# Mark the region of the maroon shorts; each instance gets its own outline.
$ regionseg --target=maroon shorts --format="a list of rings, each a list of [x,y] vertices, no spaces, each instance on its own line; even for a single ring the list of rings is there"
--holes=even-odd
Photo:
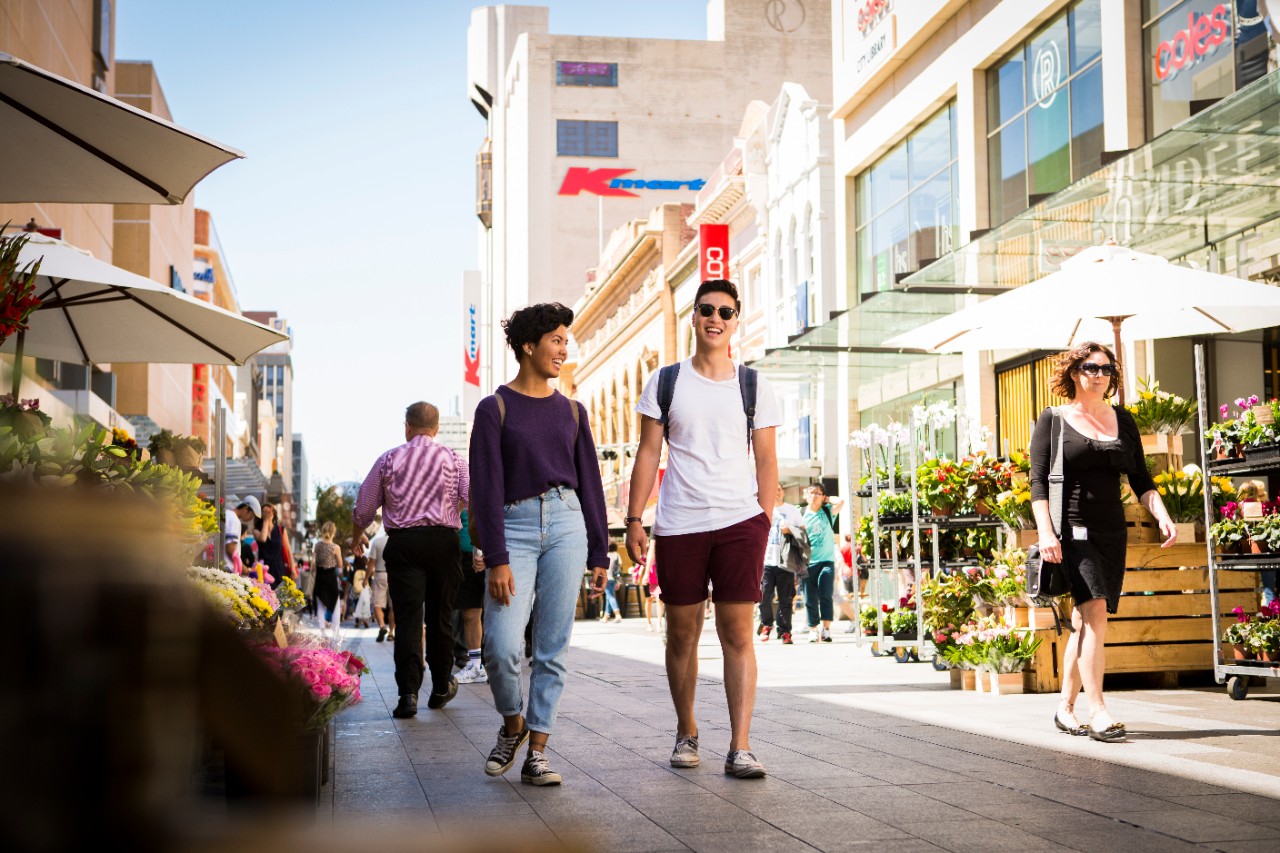
[[[720,530],[656,537],[656,561],[663,602],[675,605],[689,605],[705,601],[708,596],[708,581],[713,585],[713,600],[719,602],[760,602],[763,564],[770,526],[769,516],[762,512],[757,515]]]

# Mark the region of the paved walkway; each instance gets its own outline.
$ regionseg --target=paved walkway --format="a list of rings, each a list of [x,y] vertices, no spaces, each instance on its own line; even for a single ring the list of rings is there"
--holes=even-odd
[[[394,826],[419,842],[616,851],[931,850],[1233,851],[1280,850],[1280,693],[1257,688],[1244,702],[1233,702],[1219,689],[1119,691],[1108,704],[1134,735],[1128,744],[1101,744],[1051,730],[1054,696],[985,696],[947,690],[947,677],[928,666],[875,658],[843,634],[831,645],[759,645],[761,677],[752,743],[771,773],[765,780],[734,780],[720,772],[729,732],[713,623],[708,623],[700,653],[703,669],[698,710],[704,762],[700,769],[676,772],[667,765],[675,726],[662,665],[662,641],[637,619],[619,625],[578,623],[569,662],[570,677],[548,755],[566,782],[559,788],[535,788],[519,783],[518,766],[504,778],[488,779],[481,769],[499,726],[487,685],[466,685],[444,711],[421,710],[417,718],[400,722],[389,717],[396,700],[390,643],[374,644],[371,632],[349,632],[350,645],[370,660],[364,702],[342,714],[336,730],[335,774],[324,795],[336,826]]]

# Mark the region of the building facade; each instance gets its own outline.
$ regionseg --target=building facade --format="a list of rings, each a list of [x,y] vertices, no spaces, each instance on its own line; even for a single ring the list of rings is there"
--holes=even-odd
[[[232,458],[246,455],[248,425],[242,421],[236,409],[236,367],[224,365],[194,365],[193,369],[191,434],[203,438],[211,449],[215,414],[219,404],[225,409],[227,421],[225,455]],[[233,313],[240,314],[239,297],[211,213],[197,208],[195,212],[194,257],[191,294]]]
[[[1026,447],[1030,423],[1044,403],[1042,352],[1012,351],[934,356],[891,351],[885,340],[985,297],[1043,277],[1081,249],[1111,239],[1131,248],[1219,272],[1268,281],[1280,278],[1280,232],[1270,200],[1277,185],[1275,138],[1258,130],[1280,123],[1280,97],[1276,97],[1274,20],[1253,0],[1005,0],[1001,2],[862,0],[833,8],[834,267],[838,290],[848,309],[760,359],[761,367],[790,378],[838,371],[849,406],[847,427],[905,419],[913,403],[944,398],[956,400],[968,425],[985,424],[994,435],[989,448],[1001,452]],[[1276,330],[1210,340],[1209,394],[1214,400],[1280,392]],[[1134,341],[1121,355],[1129,388],[1151,375],[1170,391],[1193,394],[1190,340]]]
[[[474,10],[468,36],[469,94],[486,121],[486,135],[479,145],[477,213],[482,223],[481,351],[492,356],[481,365],[481,390],[487,392],[515,374],[515,360],[506,353],[498,320],[527,303],[555,300],[571,306],[583,295],[591,271],[599,266],[606,238],[617,225],[647,217],[657,204],[691,204],[731,145],[745,106],[752,98],[772,96],[786,79],[830,79],[831,5],[827,0],[790,4],[763,4],[750,0],[710,0],[707,41],[611,38],[551,34],[547,8],[498,5]],[[831,93],[822,90],[812,94],[825,104]]]

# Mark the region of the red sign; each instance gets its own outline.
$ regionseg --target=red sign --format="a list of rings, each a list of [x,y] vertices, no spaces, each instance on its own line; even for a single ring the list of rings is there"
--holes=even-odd
[[[196,364],[193,368],[192,399],[192,435],[206,438],[209,434],[208,411],[208,389],[209,369],[208,365]]]
[[[1178,32],[1173,38],[1158,45],[1153,58],[1155,79],[1162,82],[1170,79],[1180,71],[1193,65],[1215,52],[1230,36],[1231,9],[1227,4],[1217,4],[1210,13],[1198,16],[1194,12],[1188,13],[1188,27]]]
[[[582,167],[570,167],[567,172],[560,188],[557,194],[575,196],[584,191],[600,196],[615,197],[639,197],[635,194],[619,187],[611,186],[611,181],[636,170],[633,169],[602,168],[594,169]]]
[[[882,20],[890,12],[892,5],[892,0],[868,0],[860,5],[857,16],[857,25],[861,34],[865,36],[869,30]]]
[[[699,228],[700,281],[729,278],[729,226],[725,224],[701,224]]]

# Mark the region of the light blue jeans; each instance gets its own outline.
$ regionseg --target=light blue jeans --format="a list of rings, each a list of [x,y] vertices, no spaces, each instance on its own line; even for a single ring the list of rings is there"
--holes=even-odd
[[[578,495],[567,487],[556,487],[539,496],[504,505],[505,534],[516,592],[509,606],[498,605],[486,594],[484,609],[484,653],[488,678],[497,711],[505,717],[522,714],[524,707],[520,674],[525,628],[532,613],[532,664],[526,725],[530,730],[550,734],[567,675],[564,663],[586,566],[587,544],[585,524]]]
[[[612,614],[620,614],[620,610],[616,594],[617,582],[609,579],[606,583],[604,595],[605,600],[604,605],[604,613],[606,617]]]

